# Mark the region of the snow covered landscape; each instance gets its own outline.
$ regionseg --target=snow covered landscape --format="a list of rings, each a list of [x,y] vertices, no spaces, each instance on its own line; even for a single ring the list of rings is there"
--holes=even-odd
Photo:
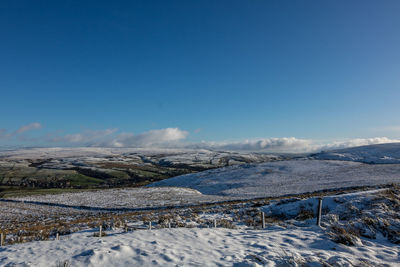
[[[387,164],[400,163],[400,143],[389,143],[385,144],[381,144],[340,149],[326,151],[314,154],[312,157],[318,159],[331,160],[335,160],[352,161],[361,162],[373,164],[374,163]]]
[[[285,219],[268,222],[266,229],[251,228],[236,221],[234,226],[227,228],[216,227],[162,228],[127,231],[122,228],[104,228],[106,235],[101,237],[95,236],[98,229],[82,230],[72,234],[63,236],[58,240],[54,237],[48,240],[22,244],[17,244],[0,248],[0,265],[5,266],[141,266],[304,266],[397,266],[400,259],[399,237],[400,221],[397,215],[400,207],[400,189],[382,189],[378,190],[324,197],[324,214],[322,220],[322,227],[315,226],[314,214],[316,199],[292,199],[276,201],[261,208],[269,216],[278,216]]]
[[[382,165],[374,165],[345,161],[321,160],[302,159],[300,160],[281,161],[269,163],[252,164],[228,167],[175,177],[151,184],[150,186],[180,186],[195,189],[204,194],[213,195],[218,195],[242,198],[248,198],[278,196],[293,194],[298,194],[323,190],[336,189],[344,187],[371,186],[394,183],[400,183],[400,164]]]
[[[278,267],[400,267],[400,0],[285,1],[243,0],[193,1],[181,0],[85,1],[1,0],[0,6],[0,267],[111,267],[115,266]]]
[[[324,230],[313,227],[305,227],[301,228],[293,227],[270,227],[262,230],[200,229],[168,229],[141,231],[122,233],[117,231],[109,232],[107,237],[99,238],[93,237],[93,231],[80,232],[72,235],[66,240],[53,241],[39,241],[34,245],[20,244],[1,250],[0,264],[7,266],[48,266],[50,262],[55,266],[190,266],[306,266],[361,266],[396,266],[399,261],[399,248],[389,243],[383,238],[373,242],[364,239],[362,245],[355,247],[350,247],[333,242],[324,234]]]
[[[397,162],[397,144],[346,149],[340,152],[348,156],[343,160],[321,159],[319,154],[292,159],[276,157],[273,162],[255,163],[245,163],[187,174],[158,181],[143,187],[129,188],[101,189],[7,197],[0,199],[1,222],[6,246],[0,248],[0,266],[85,266],[124,266],[128,265],[185,266],[348,266],[396,266],[400,260],[400,221],[397,214],[400,210],[400,189],[396,186],[400,181],[400,166]],[[121,151],[111,157],[103,158],[104,149],[79,150],[79,156],[98,161],[121,160]],[[169,161],[179,164],[193,164],[193,152],[174,151]],[[318,197],[323,197],[321,228],[315,225]],[[25,160],[24,152],[12,152],[3,161]],[[371,164],[370,158],[392,158],[385,164]],[[73,150],[60,152],[58,159],[63,159],[65,153],[77,163]],[[42,149],[36,156],[46,160],[46,154],[55,151]],[[151,154],[153,159],[166,152],[152,150]],[[262,229],[261,211],[265,213],[266,228]],[[209,161],[211,156],[206,156],[201,162]],[[102,237],[97,233],[102,225]]]

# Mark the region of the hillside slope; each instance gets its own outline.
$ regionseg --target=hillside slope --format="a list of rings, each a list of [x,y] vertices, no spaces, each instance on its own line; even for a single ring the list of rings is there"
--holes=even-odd
[[[348,148],[322,152],[312,155],[313,159],[336,160],[352,161],[368,163],[387,164],[395,164],[400,163],[400,143],[388,143],[386,144],[381,144],[364,146]]]
[[[328,189],[335,189],[347,187],[368,186],[400,182],[400,164],[382,165],[374,165],[355,162],[323,160],[314,160],[305,159],[301,160],[293,160],[256,164],[249,164],[237,166],[233,166],[191,174],[184,175],[153,183],[148,186],[179,186],[195,189],[205,194],[232,196],[240,198],[279,196],[287,194],[293,194],[310,192]]]
[[[284,157],[276,155],[270,155],[254,153],[246,153],[188,149],[122,148],[102,148],[82,147],[80,148],[37,148],[0,151],[0,196],[7,194],[19,194],[23,191],[30,194],[32,190],[39,191],[43,189],[76,189],[139,186],[163,179],[185,174],[231,165],[251,163],[258,163],[279,160]]]

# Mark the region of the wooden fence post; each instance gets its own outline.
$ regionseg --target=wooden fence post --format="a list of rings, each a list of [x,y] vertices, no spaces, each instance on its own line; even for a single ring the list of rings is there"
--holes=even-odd
[[[168,220],[168,228],[171,228],[171,222],[172,221]]]
[[[262,229],[266,228],[265,227],[265,213],[263,212],[261,212],[261,219]]]
[[[5,235],[6,234],[2,233],[0,235],[0,246],[4,246],[5,239]]]
[[[322,208],[322,197],[321,197],[319,198],[318,199],[318,203],[317,218],[317,226],[320,226],[321,222]]]
[[[59,233],[57,231],[56,236],[56,240],[60,240]]]
[[[214,224],[214,228],[217,228],[217,223],[216,219],[214,219],[213,224]]]
[[[149,225],[149,230],[152,230],[152,224],[150,220]]]
[[[99,228],[99,237],[103,236],[102,235],[102,225],[100,225]]]

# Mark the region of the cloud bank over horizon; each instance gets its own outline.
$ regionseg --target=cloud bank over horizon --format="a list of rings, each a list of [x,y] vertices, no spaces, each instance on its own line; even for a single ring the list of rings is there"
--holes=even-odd
[[[20,127],[16,130],[11,132],[5,129],[0,129],[0,141],[16,140],[23,142],[28,142],[30,146],[37,146],[37,144],[50,147],[55,146],[78,147],[86,146],[91,147],[108,147],[125,148],[129,147],[142,148],[164,148],[197,149],[224,150],[235,151],[282,153],[307,153],[351,147],[367,145],[389,143],[400,142],[400,139],[391,139],[386,137],[360,138],[341,140],[327,141],[323,142],[310,139],[301,139],[294,137],[266,138],[262,138],[233,141],[222,141],[214,142],[210,141],[192,142],[187,142],[186,139],[189,135],[189,132],[176,128],[168,128],[152,130],[136,134],[129,132],[121,132],[117,129],[93,130],[86,130],[76,133],[69,134],[51,133],[37,137],[29,137],[29,132],[42,128],[40,123],[34,122]]]

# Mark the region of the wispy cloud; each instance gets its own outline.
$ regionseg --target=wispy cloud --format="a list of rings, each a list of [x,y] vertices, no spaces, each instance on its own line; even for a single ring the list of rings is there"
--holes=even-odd
[[[391,125],[393,126],[388,126],[376,128],[374,128],[370,129],[374,132],[379,133],[396,134],[399,134],[400,132],[400,125]]]
[[[37,122],[34,122],[26,125],[24,125],[17,129],[15,133],[18,134],[19,134],[33,130],[42,128],[42,125],[41,124]]]
[[[16,130],[12,132],[11,132],[6,129],[0,129],[0,139],[9,139],[15,137],[19,137],[20,135],[30,131],[42,128],[42,126],[41,124],[37,122],[34,122],[29,124],[21,126]]]
[[[85,145],[92,146],[103,142],[108,139],[110,139],[112,135],[118,130],[116,129],[106,129],[104,130],[86,130],[82,132],[78,133],[61,135],[51,135],[46,137],[47,140],[53,143],[58,143],[72,145]]]
[[[5,139],[10,137],[10,135],[6,129],[0,129],[0,139]]]

